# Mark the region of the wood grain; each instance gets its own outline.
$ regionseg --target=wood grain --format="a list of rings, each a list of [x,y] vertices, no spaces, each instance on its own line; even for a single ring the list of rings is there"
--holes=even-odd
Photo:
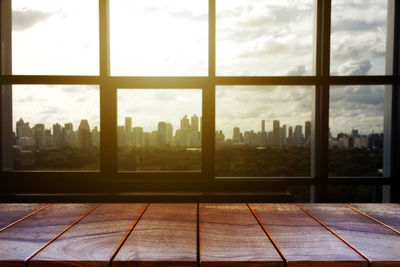
[[[46,205],[47,204],[38,204],[40,203],[32,204],[22,204],[14,203],[12,204],[0,204],[0,231],[4,228],[8,226],[18,220],[32,213]]]
[[[0,233],[0,266],[25,266],[25,261],[71,224],[83,214],[91,208],[95,206],[95,204],[55,204],[45,209],[1,232]]]
[[[392,203],[390,204],[349,204],[353,207],[357,209],[374,218],[392,228],[400,232],[400,204],[396,204]]]
[[[347,266],[368,266],[368,262],[338,238],[301,210],[294,204],[250,204],[253,210],[278,246],[286,259],[289,267],[294,265],[298,267],[315,266]]]
[[[264,232],[246,204],[200,204],[199,216],[200,228],[200,266],[284,266],[284,262],[266,234]]]
[[[112,266],[196,266],[197,262],[197,209],[196,204],[150,204],[146,211],[112,262]]]
[[[362,215],[359,213],[341,204],[301,204],[307,211],[331,229],[347,242],[359,251],[371,261],[371,266],[375,267],[382,266],[388,267],[389,266],[400,266],[400,235]]]
[[[108,267],[110,259],[132,226],[137,220],[142,211],[146,206],[146,204],[103,204],[75,225],[63,235],[53,242],[29,261],[29,266],[41,267],[48,266],[101,266]]]

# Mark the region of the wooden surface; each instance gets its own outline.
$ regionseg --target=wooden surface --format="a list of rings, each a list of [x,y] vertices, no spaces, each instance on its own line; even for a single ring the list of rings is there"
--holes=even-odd
[[[137,221],[139,216],[146,206],[145,204],[103,204],[84,218],[63,235],[49,245],[29,261],[29,266],[60,266],[61,263],[64,266],[102,266],[107,267],[112,256],[132,227]]]
[[[371,262],[371,266],[400,266],[400,235],[377,223],[365,216],[349,208],[342,204],[301,204],[310,214],[323,223],[356,249],[366,257]]]
[[[25,261],[70,225],[82,215],[95,205],[93,204],[54,204],[49,207],[44,209],[30,217],[1,232],[0,233],[0,266],[25,266]]]
[[[399,232],[400,232],[400,204],[349,204],[351,206],[375,219]]]
[[[93,267],[108,266],[287,266],[303,267],[308,266],[345,267],[362,266],[383,267],[400,267],[400,204],[183,204],[0,204],[0,266],[89,266]]]
[[[252,204],[250,205],[259,219],[266,228],[286,259],[289,266],[294,265],[298,267],[303,267],[310,266],[311,262],[315,266],[363,266],[368,267],[368,262],[352,249],[300,209],[294,204]]]
[[[234,266],[250,266],[251,263],[258,264],[262,264],[262,266],[284,266],[284,262],[266,235],[249,209],[246,204],[200,204],[199,211],[200,235],[200,266],[221,266],[225,265]]]
[[[146,211],[114,259],[112,266],[197,266],[197,209],[196,204],[151,204]]]
[[[37,210],[46,206],[46,204],[0,204],[0,231],[1,231],[8,226],[17,221],[24,218],[25,217],[27,217]]]

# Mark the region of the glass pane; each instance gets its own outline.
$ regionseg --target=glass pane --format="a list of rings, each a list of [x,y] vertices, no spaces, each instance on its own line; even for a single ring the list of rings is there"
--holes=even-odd
[[[164,90],[158,89],[119,89],[118,94],[118,167],[120,171],[201,171],[201,104],[202,98],[200,89],[168,89]]]
[[[222,177],[296,176],[310,176],[311,113],[312,99],[312,87],[288,86],[218,86],[216,92],[216,175]]]
[[[191,1],[183,0],[148,0],[142,1],[120,0],[110,0],[110,27],[111,59],[111,74],[119,76],[163,76],[167,75],[178,76],[191,76],[208,75],[208,0]]]
[[[383,193],[382,186],[376,185],[337,185],[335,186],[328,186],[328,192],[329,202],[340,202],[361,203],[382,203]]]
[[[216,5],[216,74],[222,76],[259,76],[288,75],[292,76],[309,75],[313,74],[314,34],[314,0],[233,0],[217,0]]]
[[[98,0],[60,0],[56,1],[52,0],[12,0],[12,60],[13,74],[46,75],[98,75],[99,71],[99,45]]]
[[[329,156],[329,176],[383,176],[383,144],[384,102],[385,86],[332,86],[330,92],[330,119]]]
[[[385,74],[386,44],[387,4],[387,0],[332,0],[332,7],[331,44],[331,75],[374,75]]]
[[[98,86],[74,85],[13,85],[12,91],[13,144],[13,170],[99,170],[99,147],[100,143],[99,120],[99,93]]]

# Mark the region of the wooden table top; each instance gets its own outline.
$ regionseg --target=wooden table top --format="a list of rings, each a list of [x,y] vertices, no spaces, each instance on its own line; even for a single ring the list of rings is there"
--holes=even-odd
[[[0,204],[0,266],[177,266],[295,266],[299,267],[312,266],[373,266],[400,266],[400,204],[209,204],[204,203],[170,204],[129,204],[125,203],[115,204],[52,204],[38,203],[36,204]]]

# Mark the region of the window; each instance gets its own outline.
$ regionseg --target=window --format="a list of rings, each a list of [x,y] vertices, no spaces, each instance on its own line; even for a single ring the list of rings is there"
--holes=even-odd
[[[252,199],[272,191],[289,190],[297,201],[332,201],[338,195],[351,202],[351,188],[360,188],[363,193],[354,199],[388,200],[398,198],[399,156],[399,33],[400,3],[394,0],[343,1],[339,0],[253,1],[202,0],[190,1],[179,0],[123,1],[110,0],[64,1],[55,5],[51,0],[3,0],[1,4],[1,138],[2,194],[88,193],[123,193],[163,196],[167,195],[172,199],[201,199],[204,195]]]

